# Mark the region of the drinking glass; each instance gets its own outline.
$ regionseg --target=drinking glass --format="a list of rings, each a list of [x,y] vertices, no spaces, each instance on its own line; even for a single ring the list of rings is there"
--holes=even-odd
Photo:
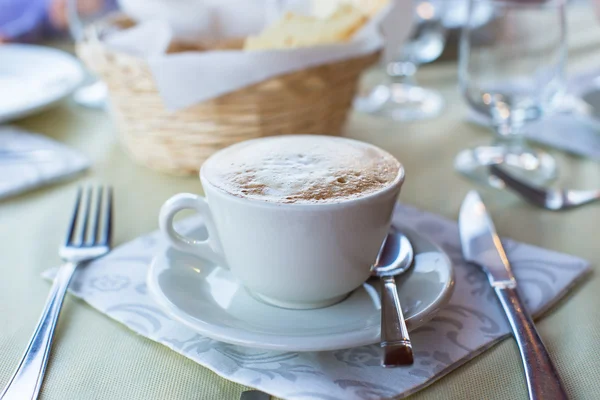
[[[416,83],[415,75],[420,65],[434,61],[442,54],[446,41],[446,29],[443,23],[444,14],[450,0],[413,0],[415,17],[413,32],[408,42],[401,48],[395,61],[388,63],[386,67],[384,80],[363,96],[359,96],[355,99],[354,106],[358,111],[402,121],[418,120],[432,118],[438,115],[444,107],[444,101],[441,95],[436,91],[421,87]]]
[[[566,56],[565,0],[470,0],[468,19],[461,36],[459,63],[459,82],[462,93],[471,109],[488,121],[496,134],[496,139],[492,145],[477,147],[460,152],[455,160],[455,166],[458,171],[478,181],[498,186],[498,181],[488,175],[488,166],[493,163],[500,163],[511,172],[540,185],[556,177],[557,169],[555,161],[548,153],[531,148],[524,139],[524,128],[528,122],[537,120],[557,106],[565,86],[564,71]],[[472,23],[478,7],[493,7],[493,41],[481,35],[482,29]]]
[[[92,24],[97,23],[111,13],[115,12],[118,8],[115,0],[67,0],[67,9],[70,33],[76,43],[83,41],[86,37]],[[73,97],[76,103],[85,107],[99,109],[104,108],[107,100],[108,92],[106,85],[88,70],[85,82],[80,88],[75,91]]]

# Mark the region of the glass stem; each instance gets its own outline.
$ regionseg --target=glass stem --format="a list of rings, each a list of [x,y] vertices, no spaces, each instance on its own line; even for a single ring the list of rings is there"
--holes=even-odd
[[[392,83],[407,84],[405,85],[416,86],[417,84],[415,76],[417,70],[417,66],[413,62],[407,61],[395,61],[391,62],[387,65],[386,72]]]
[[[504,122],[505,123],[496,124],[494,128],[496,135],[496,144],[503,145],[512,152],[516,150],[517,152],[524,147],[524,137],[523,130],[521,126],[513,126],[512,124]]]

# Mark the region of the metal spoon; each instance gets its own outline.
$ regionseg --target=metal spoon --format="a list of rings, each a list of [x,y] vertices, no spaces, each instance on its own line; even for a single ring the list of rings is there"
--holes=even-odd
[[[372,271],[372,275],[380,278],[382,282],[382,293],[381,340],[381,346],[384,352],[382,366],[387,367],[393,367],[407,365],[412,365],[414,361],[413,356],[412,346],[402,311],[394,277],[404,273],[412,266],[414,257],[413,247],[406,236],[398,232],[390,232],[383,245]]]
[[[600,200],[600,190],[578,190],[556,189],[549,189],[533,186],[530,184],[522,181],[496,165],[491,165],[489,168],[491,174],[503,182],[505,186],[520,195],[526,200],[532,204],[549,210],[556,211],[565,210],[581,206],[596,201]]]

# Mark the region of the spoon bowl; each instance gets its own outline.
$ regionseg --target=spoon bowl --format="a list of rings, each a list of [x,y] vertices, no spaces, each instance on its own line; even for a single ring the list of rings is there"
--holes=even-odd
[[[395,276],[405,273],[413,265],[414,257],[414,251],[412,245],[409,240],[404,234],[397,232],[390,232],[386,238],[375,263],[371,271],[371,275],[376,277]]]

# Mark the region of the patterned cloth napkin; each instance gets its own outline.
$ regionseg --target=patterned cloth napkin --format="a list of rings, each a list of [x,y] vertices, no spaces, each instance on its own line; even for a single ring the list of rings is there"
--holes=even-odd
[[[43,185],[53,183],[62,179],[66,179],[88,168],[89,162],[84,156],[55,141],[43,136],[25,131],[11,126],[0,126],[0,199]]]
[[[456,223],[400,204],[394,213],[394,221],[426,235],[445,249],[455,265],[456,287],[449,303],[431,322],[411,332],[417,362],[409,368],[383,369],[380,365],[380,348],[374,345],[328,352],[309,353],[279,352],[246,348],[215,341],[200,335],[168,317],[149,297],[145,283],[147,268],[154,254],[167,244],[159,231],[137,239],[116,249],[107,256],[81,269],[71,285],[71,292],[95,308],[139,334],[162,344],[212,370],[223,377],[285,399],[316,399],[329,400],[376,399],[406,396],[426,386],[475,357],[508,335],[509,329],[506,319],[484,275],[477,267],[466,264],[462,258]],[[581,259],[509,240],[503,240],[528,308],[538,316],[554,304],[589,271],[588,263]],[[178,231],[189,232],[201,222],[196,216],[180,223]],[[44,272],[45,278],[51,278],[56,270]]]

